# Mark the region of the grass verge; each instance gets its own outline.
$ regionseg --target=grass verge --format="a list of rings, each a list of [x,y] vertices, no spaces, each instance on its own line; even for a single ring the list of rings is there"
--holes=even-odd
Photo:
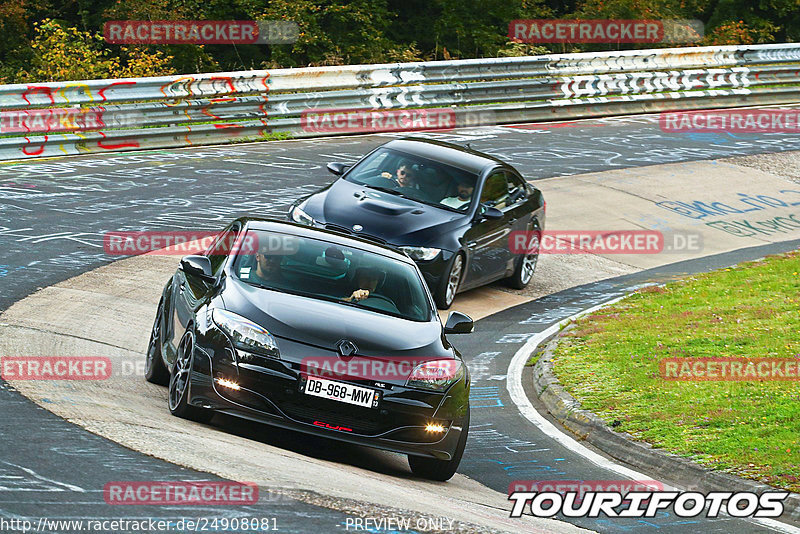
[[[658,363],[666,358],[711,357],[800,358],[800,251],[691,277],[662,287],[647,288],[626,299],[578,321],[577,327],[565,335],[557,346],[554,362],[555,373],[565,388],[588,409],[616,428],[658,447],[692,459],[704,465],[800,493],[800,381],[664,381]]]

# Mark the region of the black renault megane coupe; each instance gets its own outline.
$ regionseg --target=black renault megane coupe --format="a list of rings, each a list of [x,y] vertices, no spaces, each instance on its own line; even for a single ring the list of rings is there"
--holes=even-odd
[[[513,167],[490,155],[449,143],[419,139],[400,139],[384,144],[368,154],[351,167],[340,163],[328,163],[328,170],[341,178],[317,192],[299,200],[291,206],[288,215],[294,222],[367,236],[399,248],[417,262],[439,308],[449,309],[457,293],[504,278],[514,288],[523,289],[531,280],[538,258],[538,241],[545,224],[545,204],[541,191],[526,182]],[[523,250],[515,250],[508,242],[512,236],[527,236]]]
[[[175,274],[165,285],[157,311],[146,359],[146,380],[169,386],[169,409],[174,415],[206,423],[217,412],[344,441],[407,454],[411,469],[417,476],[446,481],[456,472],[465,447],[469,425],[469,374],[458,352],[446,335],[471,332],[474,324],[468,316],[452,311],[445,326],[440,322],[432,297],[417,266],[408,256],[392,248],[336,232],[284,222],[241,217],[220,233],[203,255],[183,257]]]

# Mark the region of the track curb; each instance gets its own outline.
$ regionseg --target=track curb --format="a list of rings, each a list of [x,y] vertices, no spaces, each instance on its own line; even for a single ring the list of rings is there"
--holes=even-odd
[[[650,444],[634,440],[630,434],[617,432],[611,429],[603,420],[593,413],[582,408],[580,403],[565,390],[553,372],[553,354],[561,336],[572,328],[568,326],[548,339],[533,369],[533,380],[534,391],[551,416],[580,440],[591,444],[615,459],[647,472],[657,478],[665,479],[687,490],[705,493],[716,491],[731,491],[760,493],[777,489],[762,483],[706,468],[690,460],[665,451],[653,448]],[[779,520],[800,526],[800,494],[791,492],[784,502],[785,511]]]

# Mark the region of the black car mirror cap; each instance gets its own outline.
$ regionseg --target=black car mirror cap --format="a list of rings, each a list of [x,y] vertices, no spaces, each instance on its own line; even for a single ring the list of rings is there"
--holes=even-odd
[[[449,315],[444,328],[444,334],[468,334],[473,332],[474,326],[473,320],[467,315],[457,311],[453,311]]]
[[[216,280],[212,273],[212,268],[210,259],[206,256],[198,255],[190,255],[182,258],[180,264],[182,269],[186,275],[197,277],[204,281],[209,282]]]
[[[487,206],[485,204],[480,207],[478,214],[479,218],[491,220],[498,220],[503,218],[504,216],[503,212],[495,207]]]
[[[338,162],[332,162],[327,164],[327,170],[331,173],[337,176],[341,176],[349,169],[350,165]]]

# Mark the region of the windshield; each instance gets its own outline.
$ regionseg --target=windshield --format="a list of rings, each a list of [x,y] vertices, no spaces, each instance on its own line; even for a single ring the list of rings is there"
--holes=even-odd
[[[386,148],[381,148],[372,153],[359,163],[347,174],[346,179],[351,182],[389,192],[420,202],[451,210],[466,212],[471,204],[478,176],[448,165]]]
[[[233,266],[234,275],[244,282],[263,288],[332,301],[414,321],[429,321],[431,309],[423,283],[413,266],[381,255],[315,239],[250,229],[243,242],[255,245],[238,254]]]

